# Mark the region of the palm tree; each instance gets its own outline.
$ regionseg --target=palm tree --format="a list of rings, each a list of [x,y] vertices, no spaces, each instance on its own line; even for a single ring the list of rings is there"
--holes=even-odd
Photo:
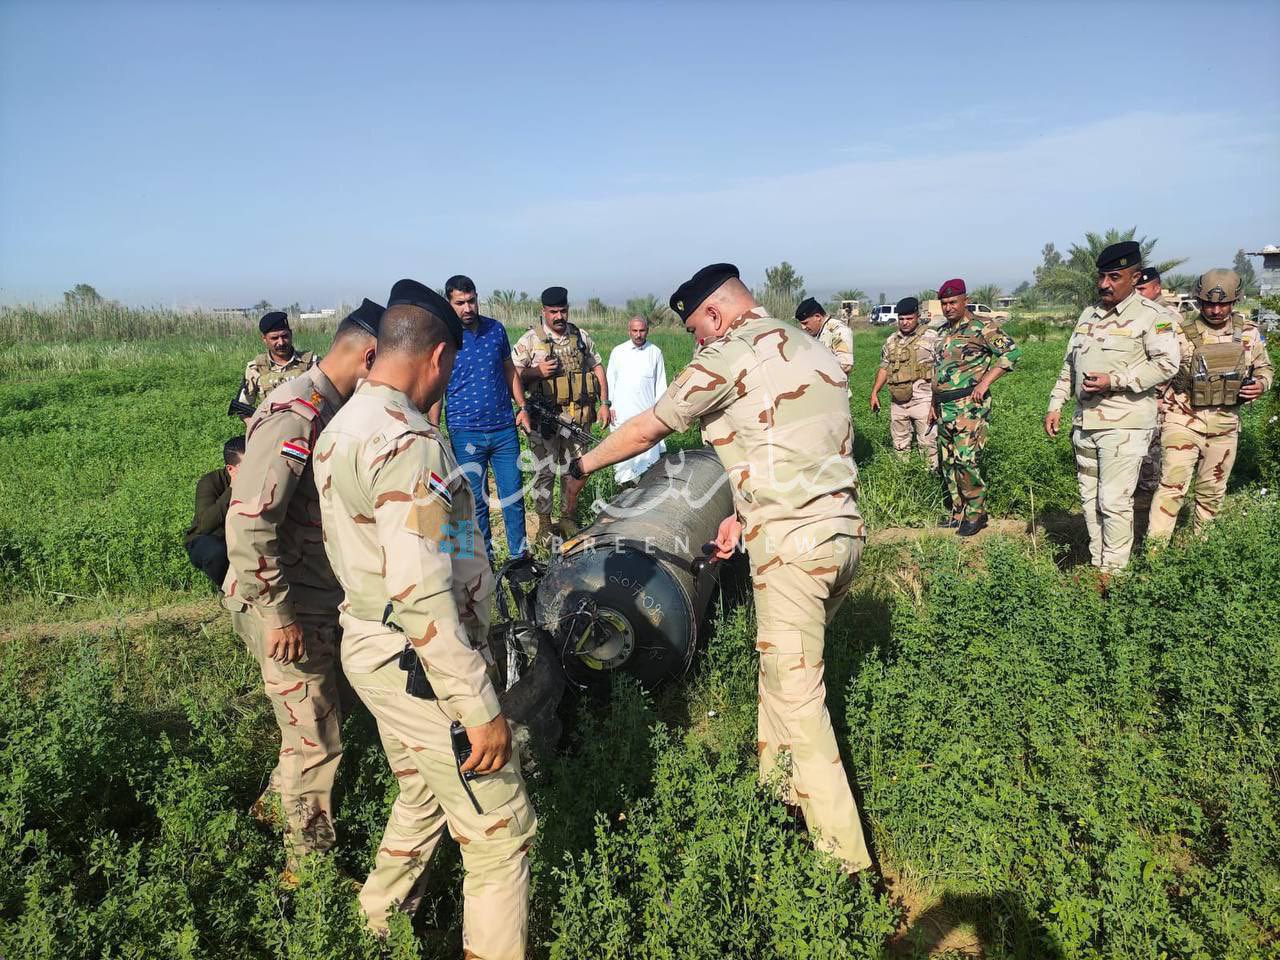
[[[1162,288],[1172,292],[1189,293],[1193,290],[1197,277],[1191,274],[1179,273],[1173,273],[1166,275],[1162,274],[1161,283]]]
[[[639,317],[648,321],[650,325],[654,325],[672,320],[674,315],[667,305],[663,303],[653,294],[647,294],[642,296],[628,299],[626,305],[626,310],[629,317]]]
[[[838,305],[840,301],[848,300],[860,302],[867,300],[867,295],[862,289],[855,288],[836,291],[833,295],[833,299]]]
[[[505,319],[512,319],[517,301],[515,290],[494,290],[488,300],[487,307],[490,313],[501,316]]]
[[[969,291],[968,298],[971,302],[981,303],[993,308],[997,299],[1003,296],[1003,291],[998,285],[992,284],[987,284],[975,288]]]
[[[1097,296],[1097,258],[1104,248],[1114,243],[1135,239],[1136,226],[1126,231],[1111,228],[1105,234],[1087,233],[1083,244],[1073,244],[1062,264],[1046,268],[1042,273],[1039,286],[1050,298],[1081,308],[1095,301]],[[1144,238],[1139,239],[1143,263],[1153,266],[1163,274],[1185,262],[1185,257],[1155,263],[1150,256],[1158,240]]]

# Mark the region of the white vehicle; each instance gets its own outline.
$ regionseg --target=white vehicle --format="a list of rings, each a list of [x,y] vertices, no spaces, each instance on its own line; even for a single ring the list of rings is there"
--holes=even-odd
[[[890,304],[883,304],[872,307],[868,320],[871,325],[883,325],[896,324],[898,320],[898,316],[896,312],[896,305]]]
[[[996,321],[1008,320],[1010,317],[1009,311],[1004,311],[992,310],[992,308],[985,304],[971,302],[968,305],[968,310],[975,318]]]

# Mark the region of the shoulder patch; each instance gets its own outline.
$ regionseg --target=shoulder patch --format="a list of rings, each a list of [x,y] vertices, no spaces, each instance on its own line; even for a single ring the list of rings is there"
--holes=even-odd
[[[448,507],[452,507],[452,496],[445,481],[434,471],[428,471],[427,483],[428,493],[443,501]]]
[[[287,459],[301,463],[306,463],[310,456],[311,452],[310,448],[305,442],[298,440],[288,440],[282,442],[280,454]]]

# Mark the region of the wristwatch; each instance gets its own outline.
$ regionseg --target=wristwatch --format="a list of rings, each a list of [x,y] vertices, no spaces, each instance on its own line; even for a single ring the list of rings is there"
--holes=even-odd
[[[602,405],[606,407],[610,407],[614,404],[609,400],[602,400]]]

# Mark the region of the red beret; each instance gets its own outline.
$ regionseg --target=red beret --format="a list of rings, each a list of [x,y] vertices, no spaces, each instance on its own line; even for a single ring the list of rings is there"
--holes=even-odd
[[[963,279],[956,278],[945,281],[938,289],[938,295],[939,299],[945,299],[954,296],[966,294],[967,290]]]

